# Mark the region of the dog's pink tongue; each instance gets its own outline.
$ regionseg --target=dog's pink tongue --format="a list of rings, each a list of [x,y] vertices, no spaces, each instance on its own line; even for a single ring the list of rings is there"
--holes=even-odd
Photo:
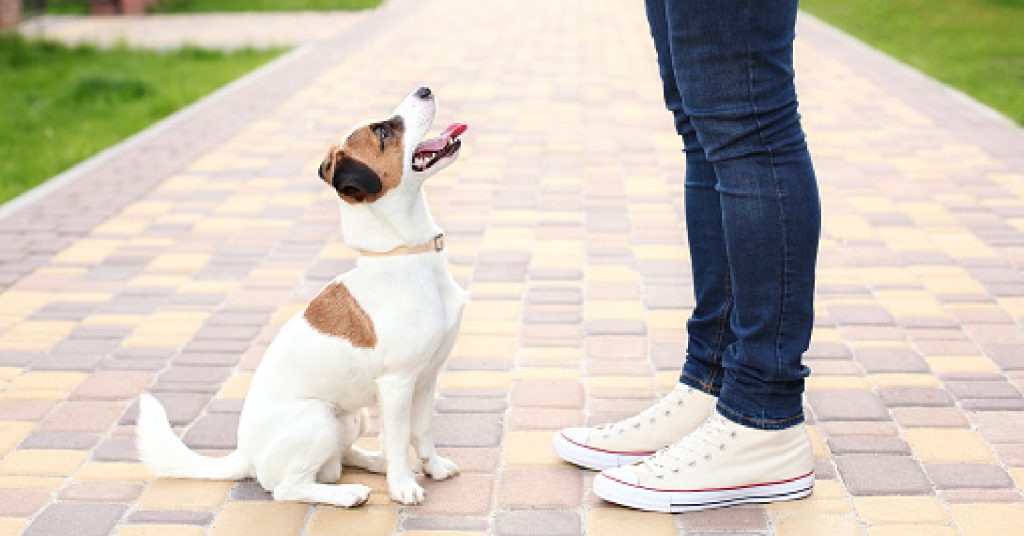
[[[417,148],[418,151],[432,151],[436,152],[442,150],[448,143],[452,139],[462,134],[468,129],[467,125],[459,123],[452,123],[437,137],[422,141]]]

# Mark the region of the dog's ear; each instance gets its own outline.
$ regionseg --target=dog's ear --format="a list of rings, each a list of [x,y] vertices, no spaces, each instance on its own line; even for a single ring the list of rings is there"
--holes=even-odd
[[[318,172],[320,179],[329,184],[332,184],[333,176],[339,162],[344,155],[340,147],[332,143],[327,154],[319,167]]]
[[[341,157],[339,164],[335,167],[332,180],[332,184],[339,194],[347,200],[351,199],[360,202],[364,201],[368,196],[380,193],[384,189],[380,176],[372,169],[364,163],[351,157]]]

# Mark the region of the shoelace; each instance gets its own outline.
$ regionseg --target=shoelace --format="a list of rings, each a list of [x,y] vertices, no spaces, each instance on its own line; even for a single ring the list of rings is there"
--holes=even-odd
[[[710,461],[712,457],[709,450],[717,450],[722,451],[726,449],[728,440],[736,437],[736,432],[729,429],[727,422],[719,415],[715,414],[696,430],[679,441],[662,449],[653,455],[637,463],[646,466],[658,478],[663,478],[666,472],[679,473],[683,465],[691,468],[696,467],[699,460]]]
[[[667,395],[653,405],[647,408],[636,415],[623,420],[601,426],[596,429],[605,435],[605,437],[614,432],[623,433],[628,429],[632,428],[637,429],[645,424],[654,424],[660,416],[669,417],[674,409],[683,407],[685,404],[681,396],[674,393],[671,395]],[[688,387],[685,393],[690,394],[693,392],[693,387]]]

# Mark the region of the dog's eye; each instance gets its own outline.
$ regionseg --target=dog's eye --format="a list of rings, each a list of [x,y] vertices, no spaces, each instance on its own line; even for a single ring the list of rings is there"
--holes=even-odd
[[[391,137],[391,132],[389,127],[382,125],[377,127],[377,132],[379,139],[383,142]]]

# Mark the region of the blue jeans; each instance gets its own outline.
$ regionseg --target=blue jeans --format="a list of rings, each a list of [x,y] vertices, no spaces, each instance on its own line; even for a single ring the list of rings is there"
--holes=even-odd
[[[803,422],[802,392],[809,369],[800,362],[812,332],[815,267],[820,229],[820,205],[815,176],[798,113],[793,70],[793,49],[797,0],[646,0],[646,5],[662,78],[666,105],[673,114],[686,153],[685,208],[696,304],[688,324],[687,358],[680,378],[683,383],[718,396],[718,413],[740,424],[759,429],[781,429]]]

